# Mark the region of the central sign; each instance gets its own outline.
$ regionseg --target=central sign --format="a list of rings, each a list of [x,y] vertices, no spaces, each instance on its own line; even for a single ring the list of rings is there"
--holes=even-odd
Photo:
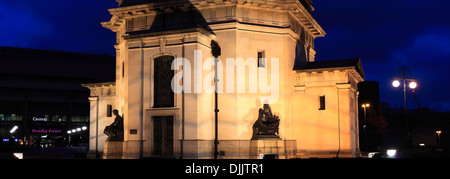
[[[32,131],[30,132],[35,133],[44,133],[42,134],[51,133],[61,133],[61,130],[55,129],[32,129]]]
[[[44,122],[48,121],[48,119],[44,117],[45,118],[37,117],[33,117],[32,120],[35,121],[46,121]]]

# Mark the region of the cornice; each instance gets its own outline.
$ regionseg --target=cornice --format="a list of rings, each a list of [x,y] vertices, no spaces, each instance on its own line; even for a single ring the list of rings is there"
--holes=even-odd
[[[111,30],[117,32],[126,19],[142,16],[151,15],[163,12],[168,13],[172,12],[175,6],[179,10],[187,11],[193,8],[200,10],[233,6],[236,7],[254,9],[263,9],[273,11],[280,11],[287,12],[294,17],[315,37],[323,37],[326,33],[309,12],[298,0],[173,0],[169,1],[161,1],[157,2],[124,7],[114,8],[108,10],[113,16],[109,22],[101,22],[102,26]],[[216,21],[213,23],[217,23],[220,21]]]

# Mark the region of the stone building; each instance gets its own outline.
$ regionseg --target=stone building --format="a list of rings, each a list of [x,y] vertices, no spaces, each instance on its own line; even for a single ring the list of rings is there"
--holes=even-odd
[[[353,59],[315,62],[314,38],[325,36],[325,32],[310,14],[314,9],[310,0],[176,0],[172,1],[156,0],[121,0],[118,8],[108,9],[112,16],[109,22],[102,22],[103,26],[117,33],[116,56],[116,82],[85,84],[91,91],[91,138],[90,147],[91,151],[121,151],[114,155],[105,153],[105,158],[134,158],[157,157],[192,158],[213,158],[214,154],[215,122],[214,93],[204,91],[215,84],[211,76],[215,72],[211,52],[211,41],[218,42],[221,49],[218,87],[225,92],[218,94],[218,134],[220,158],[257,158],[262,154],[275,154],[280,158],[337,157],[354,157],[359,155],[357,95],[357,83],[364,80],[364,73],[359,59]],[[270,104],[271,109],[280,119],[278,134],[279,140],[252,140],[252,126],[258,118],[258,112],[265,102]],[[105,126],[113,122],[113,116],[107,117],[110,109],[118,109],[124,120],[124,141],[113,149],[103,145],[106,137],[103,133]],[[183,91],[174,92],[171,87],[181,84]],[[184,80],[176,81],[174,75],[182,74]],[[263,82],[270,88],[260,88]],[[235,59],[228,63],[228,58]]]

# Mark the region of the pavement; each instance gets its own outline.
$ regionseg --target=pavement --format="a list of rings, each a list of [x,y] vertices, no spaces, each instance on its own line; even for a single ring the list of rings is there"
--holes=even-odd
[[[0,159],[16,159],[18,158],[14,156],[14,153],[22,153],[23,159],[79,159],[86,158],[86,156],[88,152],[88,147],[55,147],[51,148],[32,148],[28,150],[22,151],[16,151],[4,152],[0,153]]]

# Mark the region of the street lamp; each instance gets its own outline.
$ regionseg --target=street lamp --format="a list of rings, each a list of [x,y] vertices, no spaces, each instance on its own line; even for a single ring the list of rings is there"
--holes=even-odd
[[[409,87],[412,89],[415,89],[417,87],[417,83],[414,81],[413,81],[409,83]]]
[[[219,80],[218,79],[218,75],[217,64],[219,60],[218,58],[221,54],[221,49],[217,41],[212,40],[211,43],[211,52],[214,57],[214,68],[215,75],[214,79],[215,89],[215,111],[214,109],[215,115],[215,129],[214,148],[214,159],[218,159],[219,152],[218,151],[218,143],[219,145],[218,136],[218,111],[219,113],[218,104],[218,84]]]
[[[406,81],[410,81],[409,85],[408,85],[411,89],[415,89],[417,87],[417,83],[413,78],[413,76],[410,70],[403,65],[403,66],[398,69],[397,70],[393,79],[392,85],[396,88],[400,86],[400,81],[401,79],[403,83],[404,103],[404,108],[405,124],[406,136],[405,141],[405,145],[407,149],[411,146],[412,142],[410,128],[409,130],[407,119],[407,111],[406,92]]]
[[[436,132],[438,139],[437,145],[440,146],[440,134],[443,132],[441,130],[437,130]]]
[[[398,80],[394,80],[392,84],[394,87],[399,87],[400,86],[400,82]]]
[[[365,135],[365,150],[368,151],[368,144],[367,129],[367,121],[366,108],[370,107],[370,104],[368,103],[364,104],[362,106],[364,110],[364,124],[363,128]]]

